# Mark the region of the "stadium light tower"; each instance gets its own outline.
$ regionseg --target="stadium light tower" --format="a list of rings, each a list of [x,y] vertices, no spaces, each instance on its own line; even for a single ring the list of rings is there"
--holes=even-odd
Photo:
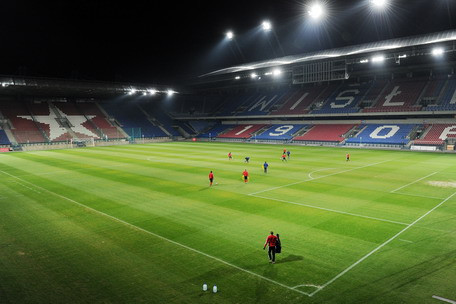
[[[325,9],[322,3],[316,2],[312,4],[311,4],[308,9],[308,15],[314,20],[318,20],[322,19],[325,15]]]
[[[272,25],[270,21],[266,20],[262,22],[262,29],[266,32],[268,32],[272,30]]]

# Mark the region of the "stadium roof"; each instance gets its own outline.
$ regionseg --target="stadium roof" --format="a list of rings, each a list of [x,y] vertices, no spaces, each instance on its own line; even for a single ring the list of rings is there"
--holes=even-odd
[[[358,55],[382,51],[398,50],[403,48],[419,46],[445,42],[456,41],[456,30],[449,30],[447,31],[423,35],[392,39],[388,40],[368,43],[352,46],[319,51],[282,57],[271,60],[257,62],[221,69],[205,74],[199,77],[220,75],[240,72],[252,70],[292,64],[308,62],[317,60],[332,59],[354,55]]]

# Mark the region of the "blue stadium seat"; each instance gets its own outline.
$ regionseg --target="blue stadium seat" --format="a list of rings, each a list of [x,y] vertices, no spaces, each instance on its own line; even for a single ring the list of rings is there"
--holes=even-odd
[[[10,145],[11,143],[8,138],[5,132],[5,131],[0,129],[0,145]]]
[[[297,125],[287,124],[278,124],[272,126],[261,134],[256,136],[255,135],[255,139],[266,140],[288,140],[293,138],[292,134],[293,135],[301,129],[306,126],[301,124]]]
[[[351,138],[346,141],[348,143],[381,144],[390,144],[405,145],[410,141],[407,137],[416,125],[414,124],[377,124],[373,125],[369,125],[359,134],[355,137]]]

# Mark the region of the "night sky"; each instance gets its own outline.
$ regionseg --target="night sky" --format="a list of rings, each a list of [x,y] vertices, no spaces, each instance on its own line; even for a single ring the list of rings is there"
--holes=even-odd
[[[456,23],[456,0],[394,0],[387,14],[372,13],[364,0],[326,0],[330,13],[323,24],[311,23],[305,12],[306,1],[275,0],[211,1],[119,1],[90,0],[86,1],[27,1],[2,1],[0,8],[1,42],[0,53],[1,57],[0,74],[84,79],[93,80],[170,84],[180,84],[191,78],[217,69],[247,62],[270,59],[284,54],[288,55],[373,41],[435,32],[454,28]],[[264,19],[268,19],[273,23],[274,31],[266,34],[258,29]],[[224,40],[224,34],[229,28],[235,32],[237,46]]]

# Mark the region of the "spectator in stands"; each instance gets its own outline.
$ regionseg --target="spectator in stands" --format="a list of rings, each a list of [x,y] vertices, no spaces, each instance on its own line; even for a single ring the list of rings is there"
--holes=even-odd
[[[264,245],[263,249],[265,249],[268,244],[269,248],[268,253],[269,258],[269,262],[273,264],[275,263],[275,259],[276,247],[277,238],[274,234],[273,231],[271,231],[269,236],[268,236]]]
[[[248,157],[245,157],[245,163],[249,163],[250,157],[246,156]]]
[[[287,150],[287,153],[286,151],[288,159],[290,159],[290,154],[291,154],[290,150]]]
[[[264,173],[267,173],[268,167],[269,166],[267,162],[265,161],[263,165]]]
[[[245,169],[242,174],[244,179],[244,183],[247,183],[248,181],[249,174],[247,170]]]
[[[211,187],[213,183],[214,177],[213,171],[210,171],[209,176],[208,175],[210,183],[210,187]]]
[[[228,159],[231,160],[232,160],[232,154],[230,151],[228,154]]]

